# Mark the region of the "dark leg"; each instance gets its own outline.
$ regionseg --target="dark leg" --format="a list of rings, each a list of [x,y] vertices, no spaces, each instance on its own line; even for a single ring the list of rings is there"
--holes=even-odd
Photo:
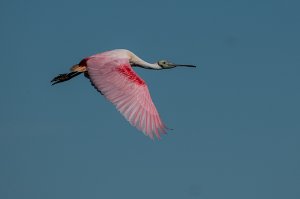
[[[53,82],[52,85],[56,85],[55,84],[70,80],[71,79],[74,77],[75,77],[82,73],[83,72],[70,72],[72,73],[61,74],[57,76],[53,79],[50,81]]]

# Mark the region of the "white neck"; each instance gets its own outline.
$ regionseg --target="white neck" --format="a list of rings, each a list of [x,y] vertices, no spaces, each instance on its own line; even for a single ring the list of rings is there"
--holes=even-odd
[[[135,66],[141,67],[143,68],[150,69],[159,70],[163,68],[156,63],[149,63],[143,60],[137,56],[133,53],[131,51],[130,56],[131,57],[130,62]]]

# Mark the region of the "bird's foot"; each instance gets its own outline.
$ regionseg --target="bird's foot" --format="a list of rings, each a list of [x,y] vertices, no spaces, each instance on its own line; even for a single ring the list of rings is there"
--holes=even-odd
[[[52,79],[51,82],[53,82],[52,85],[56,85],[55,84],[63,82],[69,80],[74,77],[82,73],[78,72],[70,72],[72,73],[61,74]]]

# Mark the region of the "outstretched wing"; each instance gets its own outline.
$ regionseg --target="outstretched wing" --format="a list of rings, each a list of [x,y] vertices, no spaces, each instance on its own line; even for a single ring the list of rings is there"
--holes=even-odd
[[[119,112],[134,126],[148,136],[153,139],[154,135],[159,139],[161,133],[166,133],[166,127],[163,123],[153,103],[147,86],[144,80],[142,79],[135,73],[127,59],[114,59],[109,61],[99,57],[94,57],[87,61],[87,69],[91,80],[94,85],[108,100],[114,104]]]

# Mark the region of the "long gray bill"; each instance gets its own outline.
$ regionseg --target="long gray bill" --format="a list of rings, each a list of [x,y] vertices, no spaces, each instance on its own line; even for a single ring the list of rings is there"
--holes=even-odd
[[[174,66],[178,66],[191,67],[197,67],[195,65],[181,64],[174,64]]]

